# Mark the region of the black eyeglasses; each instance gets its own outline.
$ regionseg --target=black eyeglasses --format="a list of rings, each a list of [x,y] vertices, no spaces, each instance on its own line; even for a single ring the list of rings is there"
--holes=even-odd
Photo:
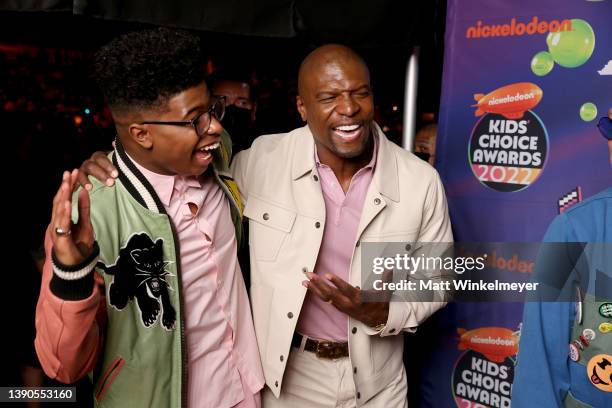
[[[172,125],[177,126],[192,126],[198,136],[204,136],[208,131],[211,125],[213,115],[218,121],[222,121],[225,111],[225,103],[226,99],[225,96],[219,96],[214,102],[207,111],[201,113],[192,119],[187,121],[144,121],[139,123],[142,124]]]

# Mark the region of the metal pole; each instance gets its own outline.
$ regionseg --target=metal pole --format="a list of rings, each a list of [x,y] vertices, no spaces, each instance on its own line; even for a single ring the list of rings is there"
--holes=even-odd
[[[404,123],[402,139],[402,146],[406,149],[412,152],[414,144],[416,117],[416,109],[418,82],[418,70],[419,54],[420,50],[418,46],[415,46],[409,59],[407,64],[405,85],[404,106],[404,110],[403,114],[404,118]]]

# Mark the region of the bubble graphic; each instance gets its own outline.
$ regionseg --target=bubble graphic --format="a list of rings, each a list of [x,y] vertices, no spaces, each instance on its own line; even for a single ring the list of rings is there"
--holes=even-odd
[[[550,73],[554,66],[554,61],[552,56],[549,52],[545,51],[541,51],[534,55],[531,61],[531,69],[534,74],[538,76],[544,76]]]
[[[582,120],[587,122],[591,121],[595,119],[597,115],[597,108],[593,103],[589,102],[587,102],[582,105],[580,109],[580,116]]]
[[[595,44],[595,35],[591,26],[585,21],[581,19],[571,19],[571,31],[559,31],[549,33],[546,40],[549,50],[555,62],[564,67],[569,68],[575,68],[585,63],[591,56],[593,52]]]

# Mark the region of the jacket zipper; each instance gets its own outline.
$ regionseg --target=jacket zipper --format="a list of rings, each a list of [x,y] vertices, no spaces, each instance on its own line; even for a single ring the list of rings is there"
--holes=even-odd
[[[102,378],[98,390],[95,395],[96,401],[100,402],[103,397],[110,387],[114,382],[120,373],[122,368],[125,364],[125,360],[121,357],[117,357],[111,364]]]

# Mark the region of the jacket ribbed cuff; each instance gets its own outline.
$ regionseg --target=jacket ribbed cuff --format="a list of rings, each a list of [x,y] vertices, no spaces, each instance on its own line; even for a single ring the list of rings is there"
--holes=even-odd
[[[92,294],[94,287],[94,277],[93,273],[99,257],[99,247],[96,241],[94,243],[91,254],[81,262],[75,265],[65,265],[59,262],[53,250],[51,255],[52,265],[54,273],[50,283],[51,292],[58,297],[65,300],[80,300],[88,298]]]

